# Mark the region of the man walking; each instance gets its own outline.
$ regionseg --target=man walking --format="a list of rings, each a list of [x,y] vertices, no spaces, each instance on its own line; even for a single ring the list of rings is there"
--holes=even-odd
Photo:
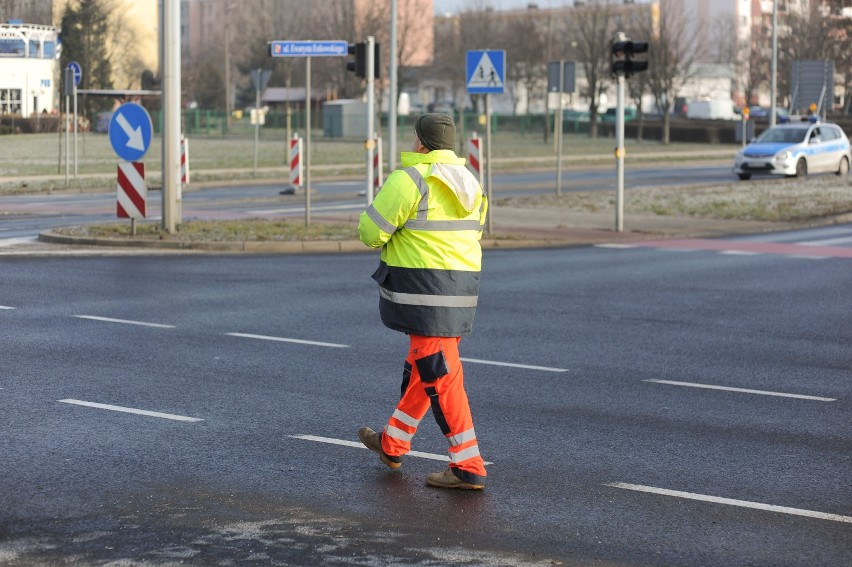
[[[455,155],[456,131],[452,119],[445,114],[431,113],[420,116],[416,122],[413,152],[403,152],[401,156],[402,169],[393,171],[359,221],[359,237],[365,245],[381,249],[381,263],[372,277],[379,285],[381,318],[386,327],[409,334],[410,344],[404,367],[400,401],[381,433],[364,426],[359,431],[359,439],[391,469],[399,468],[420,422],[430,408],[449,445],[450,465],[445,471],[428,474],[427,484],[440,488],[484,489],[486,473],[478,445],[464,383],[458,347],[461,337],[471,332],[477,304],[481,263],[480,240],[487,210],[487,200],[477,180],[464,166],[465,160]]]

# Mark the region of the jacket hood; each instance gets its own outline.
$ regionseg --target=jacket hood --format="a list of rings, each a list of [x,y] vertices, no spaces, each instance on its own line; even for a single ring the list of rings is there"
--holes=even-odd
[[[468,214],[473,210],[477,197],[482,191],[477,179],[473,175],[465,166],[461,165],[438,163],[434,163],[431,168],[427,176],[436,178],[453,191],[465,213]]]
[[[464,165],[467,160],[456,156],[452,150],[435,150],[426,154],[411,152],[402,152],[401,157],[402,167],[407,167],[418,164],[432,164],[425,178],[433,177],[438,179],[453,192],[465,214],[471,213],[475,205],[477,196],[481,193],[482,189],[477,179]]]

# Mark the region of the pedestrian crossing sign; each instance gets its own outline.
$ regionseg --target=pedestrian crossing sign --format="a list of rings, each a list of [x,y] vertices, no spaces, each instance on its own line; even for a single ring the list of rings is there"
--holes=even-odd
[[[466,84],[468,94],[489,94],[493,93],[500,94],[504,93],[505,87],[505,50],[472,50],[466,52]]]

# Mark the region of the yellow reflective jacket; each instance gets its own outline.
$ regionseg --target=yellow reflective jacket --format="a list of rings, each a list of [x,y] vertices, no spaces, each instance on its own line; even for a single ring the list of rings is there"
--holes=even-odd
[[[478,296],[481,255],[480,240],[487,212],[487,200],[477,180],[464,166],[465,160],[449,150],[436,150],[426,154],[403,152],[401,169],[391,174],[369,207],[359,217],[359,234],[361,241],[368,246],[382,248],[380,266],[372,276],[380,285],[380,311],[384,325],[403,332],[428,336],[461,336],[471,333]]]

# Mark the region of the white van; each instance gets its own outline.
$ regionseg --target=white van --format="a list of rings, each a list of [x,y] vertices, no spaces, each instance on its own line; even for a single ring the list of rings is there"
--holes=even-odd
[[[738,118],[733,109],[733,103],[729,100],[701,100],[689,102],[687,110],[687,118],[694,119],[705,119],[734,120]]]

